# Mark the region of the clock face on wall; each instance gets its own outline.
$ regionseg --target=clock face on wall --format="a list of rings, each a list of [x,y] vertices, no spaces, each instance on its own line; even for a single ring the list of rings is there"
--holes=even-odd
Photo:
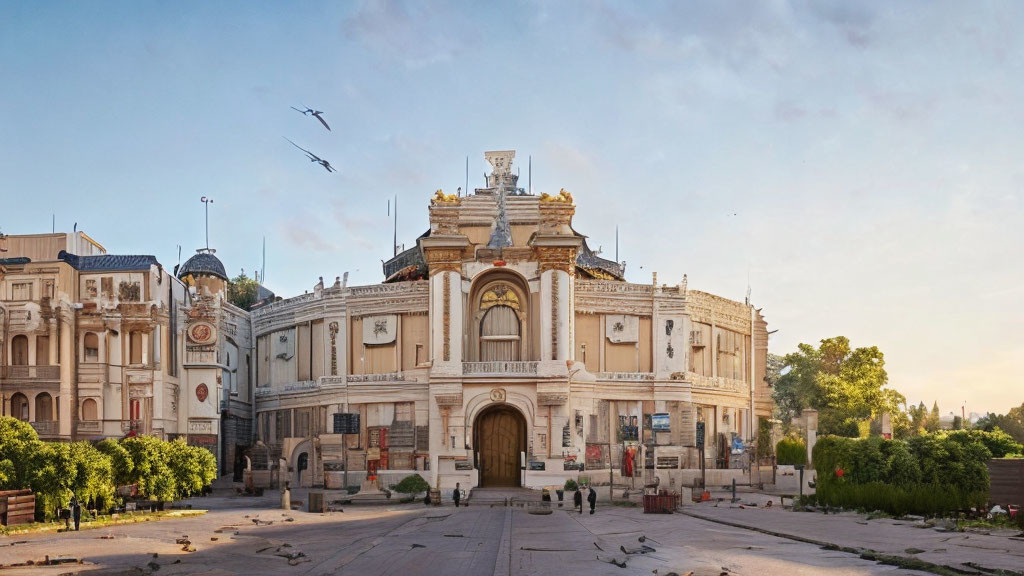
[[[204,383],[201,383],[196,389],[196,394],[197,398],[200,402],[204,402],[207,398],[209,394],[208,386]]]
[[[189,338],[193,343],[200,344],[211,344],[215,342],[216,338],[216,329],[212,324],[205,322],[196,322],[189,328],[188,333]]]

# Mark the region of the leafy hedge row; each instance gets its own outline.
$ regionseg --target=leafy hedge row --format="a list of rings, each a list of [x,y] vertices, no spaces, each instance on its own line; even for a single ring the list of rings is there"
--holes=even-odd
[[[996,453],[1001,456],[1014,450],[1012,439],[1008,442],[1005,433],[961,430],[913,437],[905,441],[883,439],[875,437],[860,440],[826,435],[817,441],[812,456],[817,475],[817,497],[819,502],[835,506],[885,511],[894,514],[908,513],[938,515],[985,505],[990,484],[986,463]]]
[[[805,465],[807,461],[807,452],[805,443],[801,440],[797,438],[783,438],[776,446],[777,465]]]
[[[31,488],[37,495],[37,515],[49,519],[59,507],[67,507],[73,495],[83,502],[91,502],[98,508],[103,509],[117,503],[116,486],[136,484],[140,495],[152,500],[171,500],[197,494],[216,478],[216,459],[210,452],[200,447],[189,446],[182,440],[170,442],[151,437],[142,436],[121,440],[107,439],[95,445],[88,442],[65,443],[40,441],[36,432],[29,424],[10,417],[0,417],[0,489],[16,489]]]

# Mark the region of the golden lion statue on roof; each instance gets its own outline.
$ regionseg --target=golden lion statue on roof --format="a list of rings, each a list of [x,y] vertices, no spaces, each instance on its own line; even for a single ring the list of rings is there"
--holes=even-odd
[[[431,205],[448,204],[460,204],[460,198],[453,194],[444,194],[443,189],[437,189],[431,201]]]
[[[562,188],[557,196],[553,196],[543,192],[540,197],[540,202],[556,202],[572,204],[573,202],[573,196],[563,188]]]

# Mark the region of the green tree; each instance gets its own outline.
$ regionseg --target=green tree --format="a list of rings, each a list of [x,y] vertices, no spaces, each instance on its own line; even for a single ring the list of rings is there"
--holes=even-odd
[[[228,282],[228,301],[232,304],[244,310],[249,310],[257,302],[258,298],[259,285],[256,281],[246,276],[243,270],[240,274]]]
[[[0,417],[0,489],[23,489],[29,487],[32,479],[37,457],[43,445],[33,427],[26,422],[10,417]]]
[[[973,428],[989,431],[1000,429],[1009,435],[1018,443],[1024,443],[1024,403],[1021,406],[1010,409],[1007,414],[1003,415],[989,413],[979,419]]]
[[[196,446],[188,446],[182,438],[171,442],[166,443],[164,447],[168,460],[168,465],[174,478],[176,496],[183,498],[198,494],[216,478],[216,461],[214,456],[206,449]]]
[[[150,436],[138,436],[125,439],[121,443],[131,457],[133,468],[129,476],[130,484],[137,484],[140,495],[145,496],[152,500],[173,500],[176,492],[175,478],[169,465],[167,443]]]
[[[112,467],[112,480],[115,486],[121,486],[131,484],[133,480],[134,463],[130,454],[116,439],[108,438],[97,444],[96,448],[102,453],[110,458]]]
[[[939,408],[936,401],[935,401],[932,408],[925,421],[924,427],[925,431],[932,433],[937,432],[940,428],[941,425]]]
[[[798,351],[785,356],[784,361],[789,370],[778,378],[773,394],[781,417],[785,423],[808,407],[819,411],[819,432],[823,434],[838,434],[848,436],[860,435],[861,425],[887,411],[895,418],[901,411],[900,406],[905,403],[905,398],[895,390],[884,388],[888,381],[884,366],[884,355],[877,347],[851,348],[848,338],[841,336],[822,340],[818,348],[803,343],[798,346]]]
[[[73,493],[83,502],[93,501],[108,504],[114,500],[115,490],[111,458],[87,442],[74,442],[70,447],[71,465],[75,467],[74,479],[70,487]]]

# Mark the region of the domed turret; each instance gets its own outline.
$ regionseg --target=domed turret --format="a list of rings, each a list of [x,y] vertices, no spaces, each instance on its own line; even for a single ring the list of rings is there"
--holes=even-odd
[[[207,289],[212,295],[224,292],[229,279],[223,264],[215,255],[215,249],[199,249],[196,254],[187,260],[177,271],[177,277],[191,286],[196,286]]]

